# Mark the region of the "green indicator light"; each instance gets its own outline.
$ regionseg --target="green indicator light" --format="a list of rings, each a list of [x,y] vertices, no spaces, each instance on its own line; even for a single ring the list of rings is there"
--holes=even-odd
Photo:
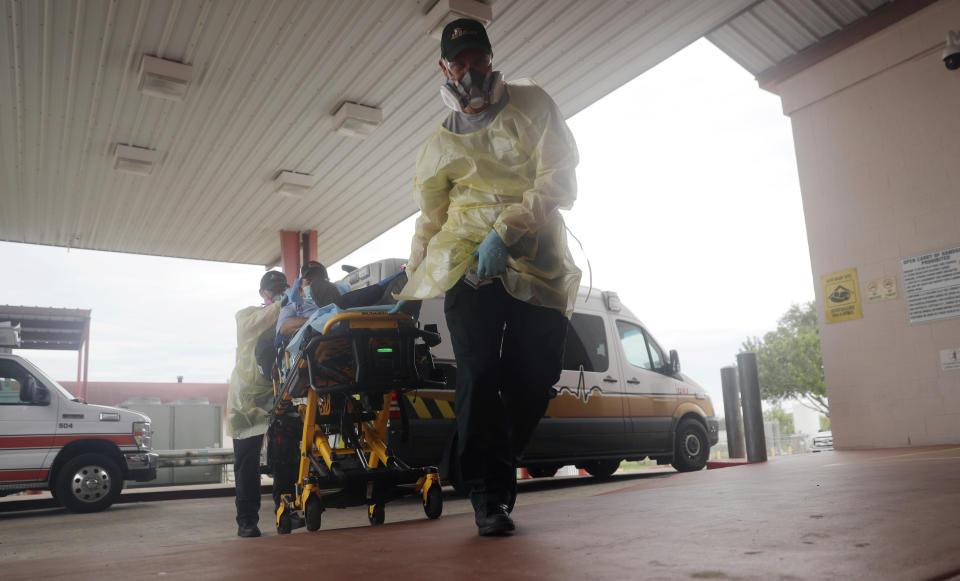
[[[379,348],[378,347],[377,352],[382,353],[392,353],[394,349],[390,348]]]

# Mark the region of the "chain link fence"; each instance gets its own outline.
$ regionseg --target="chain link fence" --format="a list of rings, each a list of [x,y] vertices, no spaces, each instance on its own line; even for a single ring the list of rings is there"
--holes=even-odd
[[[810,453],[810,443],[813,435],[803,434],[782,434],[779,423],[775,421],[764,421],[764,430],[767,453],[769,457],[796,454]],[[711,448],[711,459],[727,459],[729,455],[725,429],[719,430],[719,442]]]

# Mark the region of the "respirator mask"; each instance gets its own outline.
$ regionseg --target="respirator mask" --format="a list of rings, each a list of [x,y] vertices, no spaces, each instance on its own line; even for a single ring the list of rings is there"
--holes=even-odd
[[[490,71],[483,73],[470,68],[459,81],[449,78],[441,87],[440,92],[443,103],[452,110],[462,112],[468,107],[478,109],[490,104],[497,103],[502,97],[505,89],[502,75],[500,71]]]

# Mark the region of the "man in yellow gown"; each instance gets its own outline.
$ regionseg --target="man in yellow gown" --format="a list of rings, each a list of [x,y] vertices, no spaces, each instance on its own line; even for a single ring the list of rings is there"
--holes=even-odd
[[[462,18],[445,26],[441,42],[442,99],[453,111],[421,149],[416,167],[415,193],[420,209],[407,270],[409,281],[399,294],[398,310],[414,311],[417,300],[445,294],[444,310],[457,363],[455,408],[458,427],[458,460],[462,480],[469,489],[480,536],[509,534],[515,527],[510,514],[515,499],[517,461],[544,412],[560,374],[567,325],[581,276],[568,250],[564,222],[558,210],[571,208],[576,196],[575,166],[579,162],[575,141],[554,101],[532,82],[505,83],[499,71],[492,70],[492,48],[482,23]]]

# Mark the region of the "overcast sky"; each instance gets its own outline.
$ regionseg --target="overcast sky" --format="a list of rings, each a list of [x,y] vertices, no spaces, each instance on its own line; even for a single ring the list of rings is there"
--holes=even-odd
[[[779,98],[758,88],[752,76],[706,41],[702,39],[569,120],[580,150],[578,201],[564,219],[584,249],[571,239],[572,250],[588,284],[587,259],[592,267],[594,288],[615,291],[666,349],[678,349],[684,371],[707,389],[719,411],[722,407],[720,367],[733,363],[743,339],[769,331],[791,304],[813,300],[814,293],[789,119],[782,115]],[[0,242],[0,260],[4,273],[0,304],[92,309],[89,379],[97,381],[157,381],[226,382],[233,367],[235,343],[234,312],[259,300],[256,290],[262,267],[46,247]],[[413,230],[413,217],[329,268],[333,279],[342,263],[357,265],[388,257],[405,257]],[[56,380],[76,379],[76,352],[21,351]]]

